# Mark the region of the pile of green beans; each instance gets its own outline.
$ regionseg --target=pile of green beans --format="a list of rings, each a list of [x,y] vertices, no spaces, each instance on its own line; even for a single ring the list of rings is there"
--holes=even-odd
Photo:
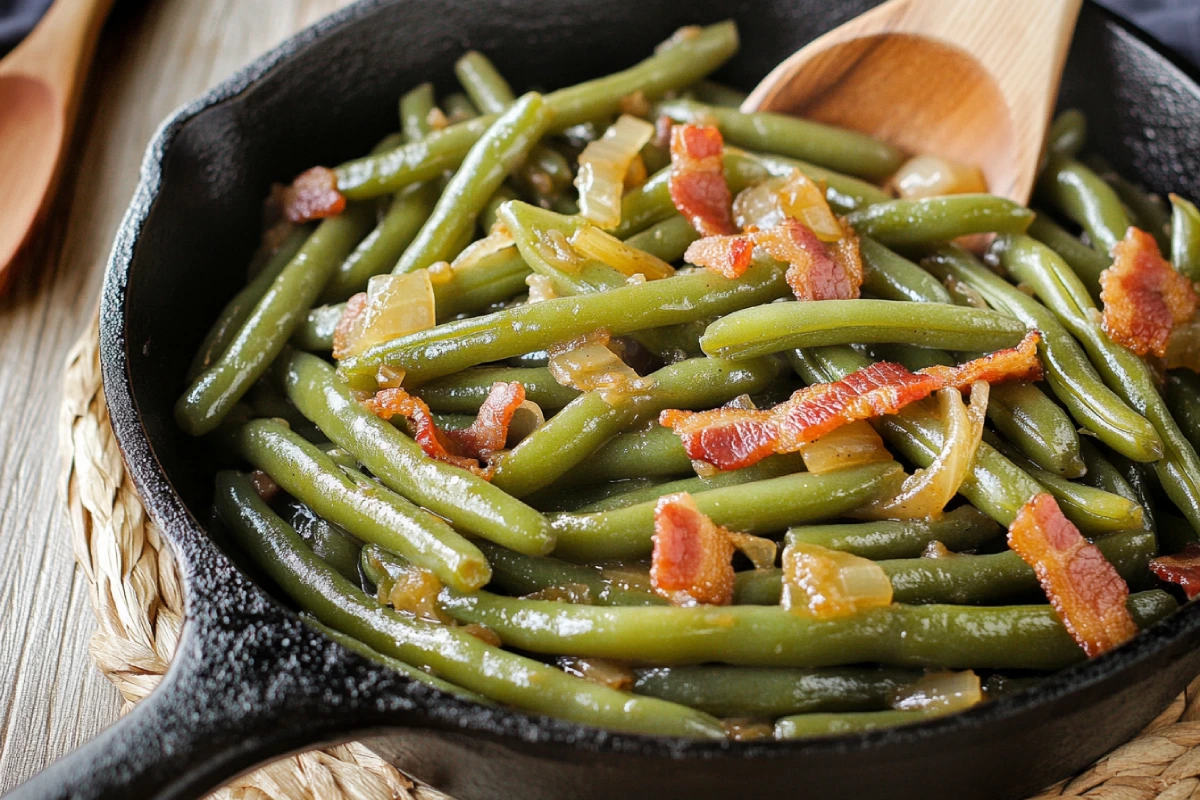
[[[751,729],[782,739],[833,735],[922,722],[945,711],[901,704],[925,670],[986,670],[991,681],[1032,681],[1084,658],[1029,565],[1005,545],[1005,529],[1033,496],[1046,491],[1130,586],[1127,608],[1140,628],[1153,624],[1178,605],[1149,570],[1150,559],[1196,540],[1200,516],[1200,376],[1183,367],[1162,374],[1108,338],[1098,323],[1100,277],[1130,223],[1147,229],[1183,275],[1200,278],[1200,211],[1174,194],[1169,207],[1086,154],[1086,119],[1071,111],[1054,121],[1035,197],[1048,214],[985,193],[896,199],[889,180],[908,155],[869,136],[774,113],[739,111],[744,94],[707,78],[738,50],[738,30],[726,22],[683,30],[644,61],[624,71],[545,94],[518,94],[484,53],[468,52],[454,66],[462,90],[440,95],[426,82],[398,98],[396,128],[370,154],[333,168],[347,207],[339,215],[265,235],[248,283],[234,294],[198,347],[175,413],[183,431],[209,440],[217,462],[215,519],[298,608],[307,624],[377,664],[454,696],[635,734],[714,739]],[[630,264],[586,257],[570,243],[590,222],[579,214],[577,155],[622,113],[716,127],[724,135],[723,174],[732,195],[799,171],[820,184],[830,207],[855,232],[863,271],[862,298],[795,302],[785,265],[758,249],[744,275],[732,279],[686,264],[685,252],[700,236],[672,199],[673,169],[660,139],[643,145],[626,177],[613,249],[632,248],[676,267],[666,278],[627,277]],[[943,447],[946,427],[929,402],[870,420],[894,457],[824,471],[807,451],[774,453],[744,468],[719,471],[692,459],[681,435],[659,423],[664,410],[769,409],[805,386],[838,381],[882,358],[914,370],[958,363],[1017,344],[1036,329],[1045,381],[991,386],[984,435],[953,502],[931,518],[865,521],[911,470],[933,465]],[[729,605],[675,605],[656,589],[658,503],[684,492],[717,527],[777,544],[736,537]],[[830,619],[784,606],[784,548],[821,547],[874,562],[892,585],[892,603]],[[332,360],[335,333],[359,293],[420,270],[427,272],[434,302],[422,327]],[[460,449],[497,384],[515,384],[525,393],[503,448],[466,461]],[[640,378],[623,389],[565,374],[560,349],[578,341],[602,342]],[[411,396],[414,418],[383,419],[365,399],[396,386]],[[994,238],[986,265],[954,240]]]

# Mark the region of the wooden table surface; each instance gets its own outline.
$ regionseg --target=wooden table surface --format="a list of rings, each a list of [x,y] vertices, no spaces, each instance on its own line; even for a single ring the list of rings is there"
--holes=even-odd
[[[94,312],[103,270],[114,234],[135,186],[144,148],[163,117],[297,30],[344,4],[349,0],[150,0],[122,3],[105,30],[87,89],[73,148],[55,208],[6,297],[0,299],[0,529],[0,795],[114,721],[120,707],[119,695],[91,664],[87,643],[95,626],[84,579],[75,569],[70,534],[60,495],[61,452],[55,439],[63,366],[67,352]]]

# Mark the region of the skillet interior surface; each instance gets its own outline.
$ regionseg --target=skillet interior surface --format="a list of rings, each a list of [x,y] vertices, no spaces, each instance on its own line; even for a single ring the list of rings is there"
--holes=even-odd
[[[453,62],[468,47],[487,52],[516,87],[556,88],[635,63],[679,25],[737,18],[743,50],[719,77],[747,89],[796,47],[875,4],[869,0],[763,2],[645,0],[600,4],[582,0],[440,0],[421,2],[366,0],[308,30],[185,109],[164,126],[147,156],[142,181],[113,252],[103,297],[102,354],[112,420],[138,488],[181,559],[188,587],[189,619],[176,667],[126,746],[151,744],[150,730],[174,743],[174,762],[155,773],[182,797],[270,755],[367,730],[409,727],[374,741],[378,749],[408,770],[461,797],[705,796],[752,787],[771,796],[802,787],[820,797],[1020,797],[1078,768],[1135,733],[1199,670],[1200,613],[1190,606],[1119,651],[1059,674],[1035,689],[962,715],[909,729],[806,743],[699,743],[614,735],[570,724],[463,704],[395,677],[311,633],[239,570],[240,556],[206,532],[213,467],[204,449],[177,429],[170,411],[184,386],[183,373],[210,320],[242,283],[243,269],[257,242],[262,199],[272,181],[283,181],[314,163],[333,164],[361,153],[395,126],[396,101],[402,91],[426,78],[450,88]],[[1084,9],[1063,85],[1063,103],[1083,108],[1091,123],[1091,147],[1151,189],[1200,196],[1200,90],[1185,72],[1108,15],[1090,4]]]

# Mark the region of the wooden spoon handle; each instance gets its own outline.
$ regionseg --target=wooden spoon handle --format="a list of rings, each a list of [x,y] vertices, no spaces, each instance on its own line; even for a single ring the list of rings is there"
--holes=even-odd
[[[0,64],[0,74],[21,74],[39,78],[56,90],[62,98],[70,98],[91,60],[102,26],[115,0],[55,0],[35,29]]]

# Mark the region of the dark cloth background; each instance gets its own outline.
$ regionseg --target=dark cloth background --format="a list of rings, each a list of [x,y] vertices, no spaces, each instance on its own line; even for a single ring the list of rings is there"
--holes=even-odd
[[[1101,4],[1127,17],[1200,67],[1200,0],[1098,0]],[[4,55],[30,31],[53,0],[0,0],[0,56]]]

